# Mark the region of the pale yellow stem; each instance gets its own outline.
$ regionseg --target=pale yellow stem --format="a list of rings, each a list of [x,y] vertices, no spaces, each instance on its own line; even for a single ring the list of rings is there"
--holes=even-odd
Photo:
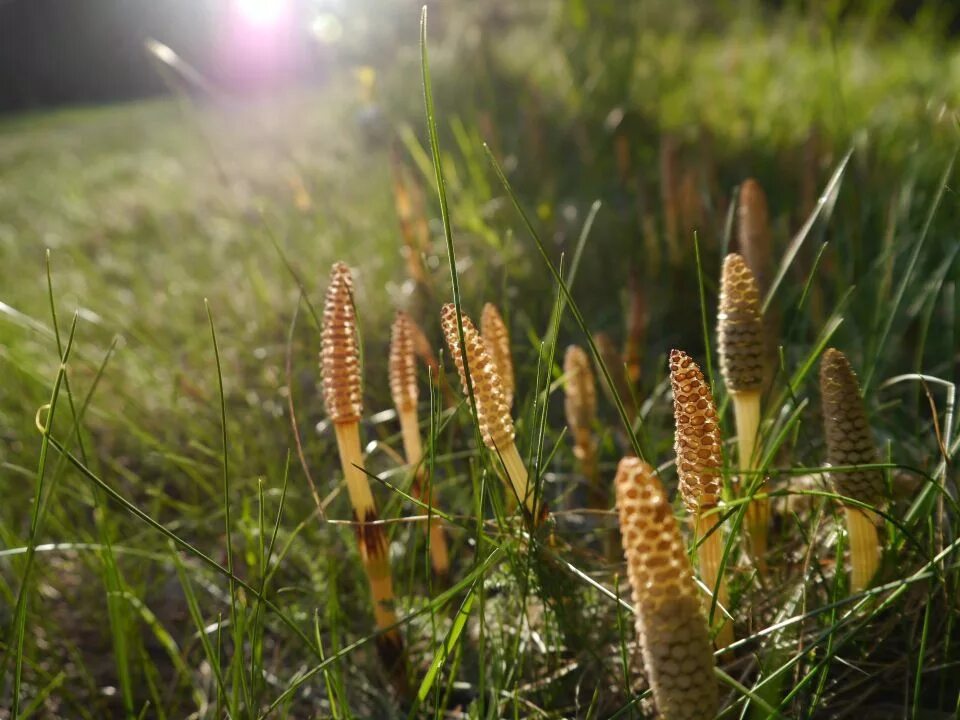
[[[334,423],[335,431],[341,464],[350,500],[358,520],[362,522],[370,509],[376,515],[376,507],[367,476],[363,470],[364,464],[360,443],[359,428],[358,423]]]
[[[760,463],[756,447],[760,422],[760,391],[749,391],[731,392],[737,429],[739,467],[742,474],[740,479],[741,487],[751,486],[756,483],[756,477],[750,473],[758,468]],[[766,573],[767,532],[770,513],[770,503],[768,498],[761,498],[750,501],[745,514],[745,528],[750,541],[750,549],[761,575]],[[768,494],[770,489],[765,479],[757,489],[758,493]]]
[[[698,548],[699,567],[702,581],[713,593],[716,587],[717,606],[712,621],[712,627],[717,631],[715,643],[718,648],[723,648],[732,643],[734,638],[732,622],[728,621],[721,608],[728,608],[728,594],[726,582],[721,576],[720,569],[722,561],[724,545],[720,529],[713,530],[719,523],[719,514],[713,513],[706,515],[699,515],[696,520],[695,536],[697,540],[705,538]]]
[[[862,591],[869,587],[871,581],[876,573],[880,563],[881,551],[877,528],[871,513],[855,507],[845,507],[851,558],[851,591],[855,593]]]
[[[498,448],[509,481],[514,493],[525,506],[531,514],[534,524],[538,524],[539,516],[534,504],[534,489],[528,485],[528,475],[527,470],[519,454],[515,444],[511,442],[507,447]]]
[[[417,467],[421,463],[423,455],[416,408],[399,412],[402,439],[407,463],[416,468],[417,480],[413,486],[414,495],[423,502],[432,505],[432,492],[424,492],[424,481],[426,474],[422,467]],[[441,576],[447,575],[449,571],[449,555],[446,538],[441,521],[436,517],[431,517],[425,531],[429,535],[430,545],[431,563],[435,573]]]

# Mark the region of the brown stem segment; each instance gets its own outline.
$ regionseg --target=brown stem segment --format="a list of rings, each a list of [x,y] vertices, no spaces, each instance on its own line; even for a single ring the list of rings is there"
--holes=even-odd
[[[369,583],[375,623],[378,628],[386,631],[377,638],[378,651],[388,670],[395,679],[404,676],[403,668],[404,660],[403,642],[398,629],[393,627],[397,622],[397,617],[393,608],[394,596],[387,541],[382,525],[377,524],[379,517],[364,469],[364,463],[360,443],[358,423],[334,423],[341,464],[354,513],[357,543],[364,569]]]

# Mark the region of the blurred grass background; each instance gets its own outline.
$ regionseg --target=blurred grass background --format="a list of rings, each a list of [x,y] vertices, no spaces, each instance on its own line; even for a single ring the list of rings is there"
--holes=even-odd
[[[544,383],[538,352],[557,293],[484,154],[487,142],[552,253],[568,261],[591,205],[602,201],[573,291],[590,327],[621,339],[630,276],[643,288],[647,324],[639,398],[645,402],[643,447],[654,463],[670,459],[672,439],[665,356],[671,346],[705,352],[692,235],[698,233],[710,313],[736,185],[755,176],[768,192],[777,256],[810,215],[832,172],[853,149],[837,195],[811,233],[777,298],[787,370],[796,369],[832,318],[844,321],[831,339],[859,367],[885,455],[931,474],[939,458],[929,404],[917,388],[877,391],[880,381],[906,371],[956,379],[958,366],[956,205],[950,164],[958,139],[955,109],[960,98],[960,48],[947,31],[950,8],[927,2],[907,23],[886,3],[739,3],[487,0],[431,4],[429,34],[432,78],[465,307],[476,317],[484,300],[497,300],[510,322],[520,380],[519,425],[524,444],[536,430],[535,388]],[[60,364],[47,289],[46,250],[60,333],[79,312],[68,376],[76,402],[93,393],[77,435],[65,402],[54,419],[54,436],[73,439],[89,467],[149,515],[223,562],[222,452],[217,373],[204,299],[216,324],[223,374],[239,575],[260,576],[257,488],[262,481],[268,519],[276,512],[292,437],[287,399],[293,394],[308,463],[324,496],[340,481],[319,392],[319,330],[302,295],[318,308],[334,259],[354,266],[365,351],[367,439],[400,447],[387,411],[386,350],[393,308],[409,308],[440,347],[436,313],[451,294],[424,124],[416,3],[357,1],[327,19],[340,25],[325,52],[330,71],[318,85],[254,99],[207,96],[173,74],[173,98],[0,119],[0,302],[0,427],[4,493],[0,511],[0,614],[4,659],[0,707],[11,697],[13,622],[28,541],[41,438],[33,420],[49,397]],[[37,717],[215,717],[220,703],[167,541],[104,499],[76,470],[54,456],[46,470],[47,508],[29,598],[22,694]],[[630,691],[585,659],[618,634],[609,600],[577,643],[562,631],[554,644],[509,638],[514,609],[497,616],[498,593],[517,579],[492,574],[487,645],[461,651],[462,672],[445,674],[448,691],[480,716],[608,716],[630,698]],[[294,459],[277,541],[284,550],[270,596],[310,634],[316,608],[321,638],[332,651],[370,633],[363,578],[352,555],[349,528],[319,523],[301,469]],[[929,679],[906,688],[891,680],[926,666],[912,627],[885,626],[886,650],[866,657],[875,718],[889,708],[940,717],[955,696],[955,624],[946,619]],[[396,714],[368,643],[343,656],[332,677],[298,686],[288,716],[384,717]],[[271,620],[257,686],[242,716],[263,712],[314,659]],[[839,659],[826,665],[826,688],[782,700],[789,717],[844,717],[855,711],[863,688]],[[429,294],[418,293],[406,275],[394,196],[397,173],[423,203]],[[469,432],[445,435],[437,501],[451,514],[472,514],[479,464],[456,456]],[[429,594],[419,533],[406,524],[390,528],[402,608],[422,610]],[[448,621],[440,612],[415,619],[406,630],[416,679],[429,664]],[[229,614],[225,580],[184,559],[207,624]],[[785,443],[784,464],[799,470],[823,462],[815,410]],[[465,578],[477,533],[465,526],[450,535]],[[569,530],[574,556],[606,583],[614,576]],[[571,466],[566,450],[549,465],[552,492],[562,497]],[[370,470],[381,473],[397,466],[390,451],[371,445]],[[398,495],[379,492],[386,519],[402,514]],[[612,430],[603,439],[605,471],[618,456]],[[550,439],[558,442],[563,422],[556,401],[550,414]],[[290,378],[285,369],[289,327],[296,307],[301,311],[292,335]],[[583,341],[567,316],[560,343]],[[345,500],[334,497],[329,516],[347,518]],[[816,403],[812,381],[791,389]],[[918,598],[896,609],[913,619]],[[671,192],[679,227],[670,236]]]

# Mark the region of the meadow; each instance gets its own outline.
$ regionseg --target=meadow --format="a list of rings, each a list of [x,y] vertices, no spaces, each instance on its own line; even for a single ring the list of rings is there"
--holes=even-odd
[[[682,349],[700,365],[716,401],[723,444],[721,538],[732,642],[715,653],[720,718],[948,718],[960,715],[955,380],[960,363],[956,173],[960,47],[944,33],[935,3],[907,24],[871,4],[761,5],[553,0],[438,4],[422,26],[419,6],[359,1],[323,83],[257,100],[210,96],[169,65],[170,98],[0,119],[0,483],[0,718],[646,717],[651,694],[640,667],[630,586],[616,535],[614,480],[620,458],[632,452],[651,465],[668,493],[694,566],[700,549],[678,490],[669,352]],[[403,669],[384,666],[332,419],[325,401],[320,361],[326,293],[336,261],[350,269],[363,379],[360,437],[392,572]],[[764,380],[756,468],[739,473],[735,398],[724,383],[716,329],[723,260],[742,245],[741,189],[750,177],[763,189],[771,262],[762,282],[770,367]],[[866,589],[851,589],[844,504],[830,481],[817,372],[829,347],[843,351],[858,376],[887,501],[879,510],[880,567]],[[517,450],[545,514],[525,515],[502,480],[501,456],[486,447],[439,321],[444,302],[478,323],[486,302],[495,303],[507,325],[516,384],[512,410]],[[422,329],[439,365],[417,368],[423,471],[409,465],[388,374],[394,311],[403,309]],[[585,465],[565,402],[572,378],[563,360],[570,344],[583,347],[595,377],[597,412],[580,425],[596,449],[595,467]],[[772,509],[764,569],[744,543],[746,477],[766,480]],[[450,572],[435,574],[424,523],[442,525],[449,546]],[[413,496],[418,476],[433,488],[432,508]]]

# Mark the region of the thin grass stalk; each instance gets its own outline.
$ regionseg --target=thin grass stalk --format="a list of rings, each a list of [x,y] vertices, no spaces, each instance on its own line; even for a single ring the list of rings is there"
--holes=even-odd
[[[680,494],[685,506],[691,517],[697,543],[701,577],[714,596],[715,602],[722,606],[727,597],[726,583],[721,573],[723,544],[721,528],[717,527],[717,509],[721,496],[722,446],[717,415],[711,391],[700,369],[686,353],[672,349],[669,360],[670,374],[674,400],[676,462]],[[721,649],[733,641],[733,629],[718,608],[712,619],[717,634],[715,641]]]
[[[406,313],[397,312],[392,328],[389,361],[389,381],[392,397],[398,416],[406,461],[414,470],[412,495],[429,506],[433,506],[433,498],[423,461],[423,455],[417,407],[419,392],[416,376],[416,365],[413,339],[411,331],[412,321]],[[425,528],[429,540],[431,563],[434,573],[444,579],[449,574],[449,555],[445,532],[439,519],[430,517]]]
[[[515,376],[510,344],[510,338],[508,329],[501,315],[493,303],[486,303],[482,309],[480,327],[480,333],[486,345],[488,355],[494,363],[500,376],[505,402],[508,409],[512,407],[515,391]]]
[[[828,464],[832,466],[851,466],[876,464],[878,455],[871,433],[857,378],[849,362],[842,352],[830,347],[823,353],[820,369],[820,385]],[[877,528],[879,517],[871,511],[847,504],[845,511],[851,551],[851,592],[860,592],[869,586],[880,564],[881,550]],[[885,484],[882,472],[874,469],[830,473],[830,479],[836,493],[879,509],[886,504]]]
[[[715,662],[711,647],[708,626],[703,615],[698,590],[683,542],[666,495],[652,468],[635,457],[626,457],[619,463],[615,483],[623,549],[636,610],[636,624],[646,673],[659,717],[665,720],[712,720],[719,709],[719,690],[715,675]]]
[[[502,462],[510,492],[526,508],[535,526],[541,521],[540,510],[543,504],[534,495],[534,488],[528,483],[528,472],[515,446],[515,429],[503,392],[502,382],[496,365],[487,352],[486,344],[469,317],[461,313],[464,346],[461,350],[457,321],[456,308],[451,302],[443,306],[441,312],[441,323],[446,341],[457,368],[465,393],[468,388],[468,378],[463,359],[465,354],[475,401],[477,425],[484,444],[497,455]]]
[[[405,658],[403,640],[396,626],[397,617],[393,608],[394,596],[387,541],[365,471],[360,441],[359,424],[362,413],[362,394],[356,319],[352,295],[352,278],[347,265],[339,262],[333,265],[323,313],[321,361],[325,407],[334,427],[340,460],[354,516],[358,549],[369,584],[376,626],[383,631],[376,639],[378,653],[398,690],[406,693]]]
[[[722,272],[717,334],[721,374],[733,401],[738,443],[738,456],[741,487],[757,485],[759,491],[769,496],[769,483],[764,479],[758,484],[752,473],[758,468],[759,458],[756,449],[761,417],[761,395],[767,365],[765,336],[758,283],[743,256],[732,252],[724,260]],[[761,576],[766,574],[767,531],[770,513],[770,500],[766,497],[750,501],[746,509],[744,525],[750,542],[750,548]]]

